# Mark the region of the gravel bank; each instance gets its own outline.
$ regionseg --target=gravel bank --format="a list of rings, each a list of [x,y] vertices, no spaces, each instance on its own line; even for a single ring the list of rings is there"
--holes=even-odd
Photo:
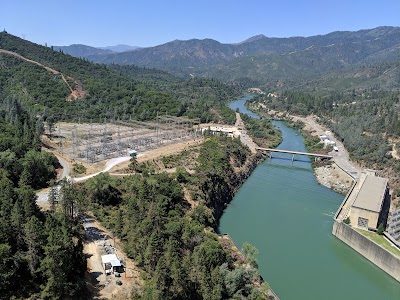
[[[347,194],[352,185],[353,181],[352,177],[351,177],[337,166],[334,162],[333,164],[317,167],[314,169],[315,175],[319,183],[339,193],[343,194]]]

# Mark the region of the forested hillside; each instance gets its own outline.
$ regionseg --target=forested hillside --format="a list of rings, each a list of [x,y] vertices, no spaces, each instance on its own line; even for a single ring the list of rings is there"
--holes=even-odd
[[[195,173],[190,175],[183,167],[178,167],[175,174],[151,174],[143,166],[136,169],[144,173],[117,180],[103,174],[95,177],[86,182],[85,187],[90,197],[94,214],[124,242],[126,251],[146,273],[144,287],[136,291],[134,299],[264,299],[265,286],[259,286],[260,280],[256,267],[256,250],[248,244],[244,245],[244,257],[233,251],[231,247],[214,233],[219,217],[226,204],[230,202],[234,192],[240,183],[248,176],[251,169],[256,163],[250,155],[249,149],[241,144],[239,140],[223,136],[208,138],[198,151],[198,156],[195,162],[197,166]],[[168,158],[179,166],[184,165],[180,155]]]
[[[11,51],[59,72],[54,74],[44,68],[6,53],[0,53],[0,98],[5,99],[12,97],[18,98],[22,104],[37,112],[46,116],[52,116],[56,119],[71,120],[103,121],[104,119],[131,118],[142,120],[154,119],[157,114],[169,114],[177,116],[189,116],[200,117],[204,121],[217,121],[223,119],[223,114],[218,113],[219,108],[223,107],[225,101],[238,95],[241,90],[241,86],[229,86],[212,80],[182,80],[171,75],[154,70],[148,70],[133,67],[134,71],[112,70],[116,67],[107,67],[90,63],[84,60],[75,58],[2,32],[0,36],[0,49]],[[61,75],[65,77],[72,89],[78,88],[83,90],[84,98],[73,101],[66,101],[71,92]],[[122,73],[130,73],[128,76]]]
[[[286,111],[292,114],[304,115],[313,114],[317,115],[322,123],[326,124],[342,141],[353,159],[366,167],[380,170],[387,176],[391,175],[393,180],[400,184],[398,176],[400,169],[400,161],[392,156],[391,151],[399,148],[400,126],[400,92],[370,88],[366,89],[352,90],[345,92],[338,92],[323,96],[316,93],[300,91],[286,91],[278,93],[278,97],[270,96],[259,96],[251,101],[255,103],[260,102],[270,109],[281,111]]]
[[[48,186],[50,180],[55,178],[55,168],[58,164],[57,158],[46,152],[41,152],[40,136],[43,132],[43,124],[42,120],[24,110],[17,100],[9,100],[0,104],[0,271],[0,299],[27,298],[31,296],[42,299],[58,299],[68,297],[81,300],[84,296],[85,285],[83,276],[86,269],[86,261],[82,251],[82,240],[78,224],[74,218],[58,212],[41,212],[36,204],[35,189]]]
[[[180,116],[199,117],[204,121],[224,121],[233,123],[236,115],[225,106],[226,100],[238,95],[243,87],[239,85],[225,85],[216,80],[193,78],[186,81],[162,71],[143,69],[132,66],[103,66],[90,63],[20,39],[3,32],[0,38],[0,60],[0,206],[0,298],[80,299],[89,297],[85,283],[86,259],[82,252],[84,232],[79,219],[88,208],[123,241],[128,255],[133,258],[144,272],[145,286],[135,292],[134,297],[145,299],[229,299],[243,297],[250,299],[263,299],[267,286],[262,285],[256,267],[255,249],[246,243],[243,256],[214,233],[221,213],[237,188],[255,166],[257,161],[239,140],[225,137],[210,137],[199,150],[194,175],[179,167],[175,174],[153,174],[143,166],[142,173],[115,181],[106,174],[102,174],[80,185],[62,181],[60,191],[51,187],[49,196],[50,210],[43,212],[37,207],[35,190],[52,185],[56,175],[55,169],[60,166],[54,156],[41,150],[40,138],[44,130],[44,121],[52,119],[100,121],[104,118],[131,118],[147,120],[164,113]],[[76,99],[70,96],[78,84],[83,96]]]
[[[105,55],[96,55],[88,56],[89,60],[108,64],[135,65],[160,69],[187,77],[191,74],[196,76],[213,77],[226,81],[247,79],[257,82],[262,85],[287,88],[302,85],[323,85],[326,81],[330,82],[334,78],[336,88],[346,84],[347,79],[354,79],[355,84],[360,83],[360,79],[371,84],[385,84],[386,78],[390,79],[390,85],[399,88],[398,79],[400,72],[399,68],[394,69],[386,66],[398,61],[400,46],[400,27],[378,27],[376,28],[351,32],[345,31],[307,37],[271,38],[259,35],[237,44],[223,44],[211,39],[198,40],[194,39],[184,41],[176,40],[165,44],[129,52]],[[380,80],[372,80],[377,76]]]

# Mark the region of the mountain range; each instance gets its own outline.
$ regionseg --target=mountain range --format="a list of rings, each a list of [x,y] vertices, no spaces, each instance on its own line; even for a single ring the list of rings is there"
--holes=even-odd
[[[63,53],[68,54],[75,57],[82,58],[86,58],[94,56],[99,56],[109,54],[114,54],[141,49],[141,47],[119,44],[114,46],[98,47],[94,47],[86,45],[80,44],[74,44],[67,46],[52,46],[54,50],[58,51],[62,51]]]
[[[218,121],[224,118],[224,111],[231,111],[224,105],[224,101],[239,96],[242,90],[239,86],[229,86],[218,81],[199,78],[193,79],[189,78],[185,79],[160,70],[146,69],[133,66],[101,65],[91,63],[84,59],[79,59],[61,52],[53,47],[42,46],[17,37],[2,31],[0,35],[0,109],[12,102],[18,101],[23,106],[39,115],[51,116],[57,120],[75,120],[102,121],[106,119],[127,119],[131,118],[143,121],[155,118],[158,113],[177,116],[198,117],[207,122],[211,120]],[[230,113],[228,117],[234,118],[234,114]],[[78,47],[84,50],[89,48],[83,47]]]
[[[97,47],[98,49],[109,50],[110,50],[115,53],[119,53],[124,52],[136,50],[142,48],[137,46],[133,46],[122,44],[118,44],[118,45],[102,47]]]
[[[400,61],[400,27],[376,27],[378,28],[356,31],[338,31],[327,34],[307,37],[270,38],[260,34],[235,44],[224,44],[212,39],[175,40],[158,46],[137,49],[120,53],[101,52],[88,48],[85,54],[75,45],[68,46],[75,52],[62,50],[72,55],[85,58],[93,62],[105,64],[136,65],[142,67],[159,69],[183,76],[194,76],[213,77],[228,81],[246,79],[260,84],[277,86],[302,85],[310,81],[329,80],[333,77],[346,78],[352,78],[378,76],[392,74],[389,79],[390,85],[397,80],[400,73],[398,65]],[[377,81],[386,83],[386,80]]]

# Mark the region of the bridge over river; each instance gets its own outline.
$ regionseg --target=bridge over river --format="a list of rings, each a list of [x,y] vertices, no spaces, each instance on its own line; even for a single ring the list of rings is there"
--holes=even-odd
[[[296,160],[294,159],[294,155],[303,155],[310,156],[318,158],[329,159],[333,159],[333,156],[324,154],[313,153],[297,151],[287,150],[281,149],[265,148],[259,147],[255,147],[255,149],[260,151],[271,152],[286,153],[293,154],[292,159],[292,160]]]

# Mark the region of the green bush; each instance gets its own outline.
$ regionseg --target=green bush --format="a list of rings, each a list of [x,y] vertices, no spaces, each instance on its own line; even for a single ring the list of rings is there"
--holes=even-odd
[[[379,235],[383,235],[383,233],[385,229],[383,224],[381,223],[378,227],[377,232]]]
[[[86,169],[87,170],[85,166],[81,164],[74,163],[73,166],[73,172],[78,174],[82,174],[86,173]]]

